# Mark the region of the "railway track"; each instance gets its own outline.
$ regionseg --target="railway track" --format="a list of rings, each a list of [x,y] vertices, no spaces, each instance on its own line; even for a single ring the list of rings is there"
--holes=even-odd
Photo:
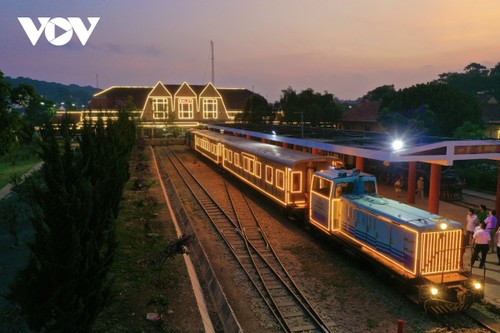
[[[154,150],[162,169],[166,170],[165,163],[169,163],[181,178],[193,195],[246,275],[253,286],[268,308],[270,312],[285,332],[330,332],[329,328],[293,281],[268,242],[260,227],[259,222],[244,195],[239,191],[231,190],[225,184],[225,196],[228,200],[223,208],[192,174],[186,166],[169,147],[159,147]]]

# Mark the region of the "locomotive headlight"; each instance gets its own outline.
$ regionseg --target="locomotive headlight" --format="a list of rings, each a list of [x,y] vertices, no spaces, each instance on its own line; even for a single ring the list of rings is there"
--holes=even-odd
[[[479,282],[474,282],[474,287],[476,290],[480,290],[482,287],[481,283]]]
[[[434,296],[438,294],[438,289],[435,287],[431,287],[431,291],[430,289],[432,295]]]
[[[440,225],[440,229],[444,231],[445,230],[447,229],[448,225],[445,223],[441,223]]]

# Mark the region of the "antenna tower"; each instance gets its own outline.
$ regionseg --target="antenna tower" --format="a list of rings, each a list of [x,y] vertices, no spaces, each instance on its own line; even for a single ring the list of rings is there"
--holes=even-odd
[[[215,85],[214,68],[214,45],[213,41],[210,41],[211,45],[211,62],[212,76],[211,81],[213,85]]]

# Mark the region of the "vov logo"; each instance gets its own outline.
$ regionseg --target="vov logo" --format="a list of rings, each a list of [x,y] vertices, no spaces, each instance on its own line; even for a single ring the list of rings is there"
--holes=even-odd
[[[85,45],[100,19],[99,17],[89,17],[87,18],[90,24],[89,30],[87,29],[81,19],[77,17],[70,17],[66,18],[58,17],[53,18],[47,17],[37,17],[40,25],[38,29],[30,17],[17,17],[32,44],[34,46],[36,45],[43,32],[45,32],[45,36],[48,42],[56,46],[62,46],[67,44],[73,37],[73,32],[75,32],[82,45]]]

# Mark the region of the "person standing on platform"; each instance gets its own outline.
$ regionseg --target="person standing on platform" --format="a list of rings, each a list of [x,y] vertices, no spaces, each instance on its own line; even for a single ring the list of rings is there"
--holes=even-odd
[[[486,230],[486,226],[484,222],[482,222],[478,231],[476,231],[473,237],[474,243],[475,243],[474,247],[474,251],[471,260],[471,268],[477,259],[479,259],[479,253],[481,253],[480,264],[479,268],[484,268],[485,263],[489,248],[489,243],[491,239],[490,233]]]
[[[497,227],[497,224],[496,211],[493,209],[489,211],[488,216],[485,220],[486,228],[490,234],[491,238],[490,245],[490,251],[494,254],[495,250],[494,238]]]
[[[479,209],[477,213],[478,219],[480,223],[485,221],[485,220],[488,215],[487,211],[486,210],[486,206],[484,204],[480,204],[479,207]]]
[[[497,265],[500,265],[500,228],[498,228],[495,234],[496,245],[497,249],[497,257],[498,261]]]
[[[402,179],[401,177],[397,179],[394,184],[396,197],[398,197],[399,198],[401,193],[402,183]]]
[[[424,195],[424,179],[423,177],[419,177],[419,179],[417,181],[417,190],[416,188],[417,198],[419,199],[423,199]]]
[[[465,246],[467,246],[471,243],[472,237],[475,231],[475,228],[479,225],[479,221],[477,216],[473,208],[469,208],[466,218],[466,229]]]

